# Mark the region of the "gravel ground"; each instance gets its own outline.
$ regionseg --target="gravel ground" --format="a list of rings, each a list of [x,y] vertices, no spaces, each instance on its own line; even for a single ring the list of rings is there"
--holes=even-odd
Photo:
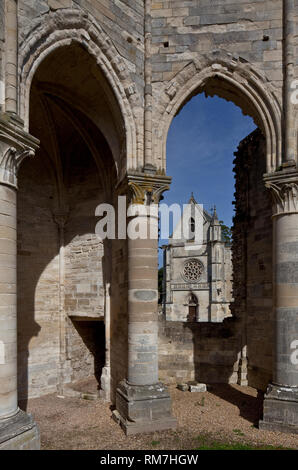
[[[198,448],[202,442],[209,442],[213,440],[226,443],[239,443],[254,446],[272,445],[272,446],[298,449],[298,435],[264,431],[259,430],[254,426],[258,421],[262,407],[262,400],[253,388],[234,385],[225,385],[219,384],[208,388],[208,392],[202,393],[194,393],[178,391],[174,386],[169,387],[173,402],[173,411],[178,421],[178,426],[176,430],[151,433],[131,437],[126,437],[121,429],[111,418],[111,405],[100,400],[92,401],[76,398],[59,398],[55,395],[49,395],[29,400],[27,411],[32,413],[40,428],[42,449],[55,450],[78,449],[135,450],[140,449],[144,450],[161,449],[165,450],[194,449]]]

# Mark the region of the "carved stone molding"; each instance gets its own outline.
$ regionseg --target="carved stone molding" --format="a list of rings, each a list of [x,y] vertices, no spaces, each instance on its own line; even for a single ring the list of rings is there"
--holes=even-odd
[[[63,230],[68,220],[69,214],[69,210],[70,209],[66,208],[63,210],[64,209],[53,211],[53,217],[54,221],[58,226],[60,230]]]
[[[169,81],[153,82],[153,95],[159,97],[153,101],[153,126],[152,135],[162,136],[153,147],[153,163],[161,162],[161,168],[166,168],[166,142],[169,128],[174,117],[193,96],[203,91],[208,96],[216,95],[226,100],[231,101],[242,109],[244,113],[251,116],[267,138],[267,172],[275,171],[282,163],[281,136],[282,109],[281,96],[268,77],[261,69],[248,62],[245,58],[227,51],[220,48],[201,54],[197,52],[193,57],[189,56],[189,62],[179,70],[173,69],[173,74]]]
[[[4,120],[0,116],[0,184],[8,185],[17,188],[17,175],[21,164],[25,158],[34,156],[35,151],[38,147],[38,140],[27,133],[16,123],[10,118]]]
[[[143,173],[139,173],[135,172],[126,176],[126,184],[125,186],[122,182],[122,186],[126,188],[126,193],[128,197],[131,204],[141,204],[143,205],[158,204],[162,196],[163,192],[170,189],[171,178],[163,175],[155,175]],[[125,189],[122,187],[122,193],[123,193]]]
[[[1,183],[17,187],[17,178],[18,170],[23,160],[28,156],[34,156],[34,151],[31,149],[26,149],[18,150],[14,147],[9,147],[8,149],[1,153],[0,158],[0,181]]]
[[[287,171],[285,172],[277,172],[280,173],[273,176],[265,176],[265,185],[270,191],[272,196],[273,202],[273,216],[288,214],[298,213],[298,171]]]

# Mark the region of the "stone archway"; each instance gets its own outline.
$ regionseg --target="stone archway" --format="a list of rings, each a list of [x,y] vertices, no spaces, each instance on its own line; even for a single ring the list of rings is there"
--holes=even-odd
[[[29,126],[31,134],[39,138],[40,146],[35,158],[25,163],[20,171],[18,200],[20,209],[18,230],[19,238],[19,308],[19,390],[21,399],[53,392],[57,389],[60,395],[69,393],[66,385],[93,377],[97,380],[98,388],[105,399],[110,399],[111,370],[116,382],[119,374],[116,357],[120,350],[116,339],[110,342],[110,314],[113,318],[113,326],[117,325],[118,313],[111,298],[111,309],[107,308],[106,299],[109,295],[109,286],[119,282],[112,280],[112,263],[113,251],[109,243],[98,239],[95,233],[96,222],[95,211],[99,203],[114,203],[114,190],[122,170],[123,144],[126,140],[121,111],[103,74],[94,70],[96,65],[92,56],[76,42],[52,50],[37,67],[31,84]],[[102,368],[106,379],[101,383]],[[40,354],[40,344],[43,344],[44,354]]]
[[[155,110],[157,119],[153,127],[158,138],[155,143],[155,161],[158,168],[166,169],[166,145],[167,133],[172,120],[186,102],[199,92],[204,92],[208,96],[216,95],[233,102],[241,108],[244,114],[249,114],[261,130],[265,140],[265,160],[266,166],[263,171],[263,186],[269,189],[273,198],[273,262],[272,275],[274,296],[273,301],[274,321],[270,321],[270,327],[274,332],[272,383],[268,385],[264,403],[264,420],[259,422],[262,428],[288,431],[297,427],[297,368],[291,357],[295,342],[296,323],[294,319],[297,308],[297,295],[292,293],[297,285],[296,268],[297,224],[297,170],[295,162],[285,150],[283,120],[281,97],[264,75],[255,69],[244,59],[236,58],[222,51],[216,51],[191,62],[169,82],[155,91],[159,97],[158,105]],[[246,367],[246,344],[240,347],[242,364]],[[244,374],[240,371],[241,379]]]
[[[252,116],[257,126],[261,128],[266,138],[267,146],[266,154],[267,162],[267,171],[271,172],[282,164],[282,138],[280,98],[270,83],[262,73],[256,70],[246,61],[240,58],[235,58],[230,54],[222,50],[218,50],[209,55],[200,56],[196,61],[190,63],[169,82],[165,84],[163,89],[159,93],[160,100],[156,114],[158,118],[158,128],[156,132],[159,138],[155,148],[155,162],[164,169],[166,165],[166,143],[168,130],[174,117],[184,105],[188,101],[196,94],[203,92],[208,96],[216,95],[234,103],[242,109],[243,113]],[[157,122],[153,124],[157,126]]]
[[[141,105],[136,89],[123,60],[111,41],[90,13],[86,14],[79,10],[66,9],[61,11],[51,12],[44,16],[42,20],[29,34],[20,45],[19,54],[19,73],[20,77],[19,98],[19,113],[25,124],[25,130],[29,129],[29,99],[32,80],[36,70],[45,58],[54,50],[75,43],[81,45],[95,60],[93,74],[103,74],[113,93],[114,97],[110,98],[111,108],[120,107],[123,120],[125,139],[122,144],[122,158],[124,158],[122,173],[128,168],[135,168],[141,165],[142,159],[139,149],[139,143],[142,139],[142,130],[138,129],[135,118]]]

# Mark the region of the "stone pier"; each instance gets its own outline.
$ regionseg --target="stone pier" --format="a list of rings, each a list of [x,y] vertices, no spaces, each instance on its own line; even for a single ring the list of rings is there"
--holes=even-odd
[[[22,160],[27,156],[33,155],[38,142],[23,132],[13,118],[9,118],[7,122],[0,121],[0,204],[1,208],[0,217],[0,329],[0,450],[12,450],[39,449],[39,431],[33,420],[32,416],[27,414],[18,408],[17,385],[17,314],[16,310],[17,300],[16,269],[16,258],[17,246],[16,229],[17,223],[16,206],[17,172]]]
[[[129,315],[128,334],[128,374],[127,379],[122,381],[117,388],[116,407],[119,414],[121,424],[127,435],[135,434],[141,432],[148,432],[172,428],[176,426],[176,419],[172,416],[171,407],[171,400],[167,389],[158,379],[158,292],[157,288],[158,252],[158,213],[149,213],[145,214],[144,209],[148,209],[153,203],[157,209],[161,193],[168,188],[169,178],[156,178],[146,175],[137,175],[128,178],[128,184],[132,194],[129,208],[131,215],[128,220],[128,227],[138,224],[137,231],[141,234],[148,234],[147,239],[132,239],[128,237],[128,311]]]
[[[272,176],[265,177],[266,185],[272,192],[274,204],[273,216],[274,228],[274,250],[273,257],[274,261],[275,309],[275,342],[273,380],[269,385],[265,396],[263,421],[260,422],[260,428],[265,429],[298,433],[298,304],[298,174],[295,165],[288,167]]]

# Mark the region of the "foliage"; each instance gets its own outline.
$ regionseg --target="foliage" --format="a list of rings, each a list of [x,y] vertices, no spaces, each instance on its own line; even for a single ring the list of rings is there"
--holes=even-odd
[[[222,237],[224,242],[228,244],[231,244],[232,242],[232,232],[231,228],[224,224],[224,223],[221,219],[219,222],[221,226],[222,232]]]
[[[196,436],[200,446],[196,447],[195,446],[195,450],[291,450],[281,446],[276,446],[264,444],[257,445],[246,442],[237,442],[233,441],[227,442],[223,439],[217,440],[212,436],[207,434],[203,435]],[[232,430],[235,431],[240,431],[241,435],[245,435],[239,430]]]

